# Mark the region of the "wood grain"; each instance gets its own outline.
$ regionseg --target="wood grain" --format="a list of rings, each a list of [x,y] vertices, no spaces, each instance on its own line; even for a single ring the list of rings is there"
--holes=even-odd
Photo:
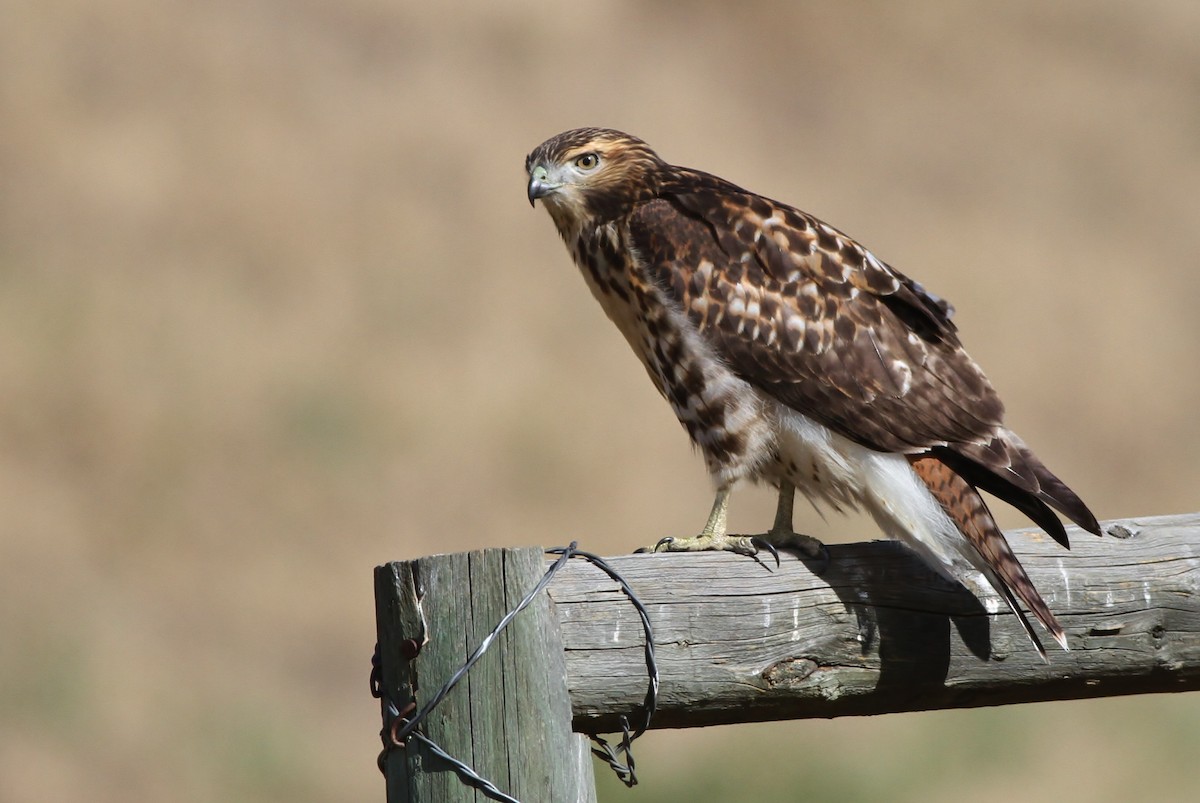
[[[1200,513],[1108,522],[1103,539],[1072,528],[1070,552],[1033,530],[1008,533],[1015,551],[1068,634],[1069,653],[1051,645],[1048,664],[1042,661],[1014,618],[990,588],[966,589],[939,578],[901,545],[884,541],[831,546],[826,566],[784,554],[781,567],[726,553],[635,555],[609,558],[649,609],[663,686],[653,727],[682,727],[764,720],[855,715],[1198,689],[1200,678]],[[616,716],[639,705],[645,693],[643,631],[633,609],[614,582],[590,564],[573,560],[549,586],[561,628],[575,730],[600,733],[616,729]]]

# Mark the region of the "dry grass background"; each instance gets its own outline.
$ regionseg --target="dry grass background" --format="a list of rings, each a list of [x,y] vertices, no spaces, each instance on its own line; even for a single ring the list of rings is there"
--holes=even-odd
[[[819,214],[956,304],[965,340],[1009,402],[1011,424],[1105,517],[1198,510],[1200,226],[1200,6],[1193,2],[829,3],[443,3],[5,0],[0,48],[0,801],[379,801],[377,705],[365,692],[373,629],[370,575],[375,563],[439,551],[578,540],[606,554],[699,527],[711,498],[706,478],[685,437],[577,276],[544,213],[525,203],[522,158],[539,141],[569,126],[603,124],[641,134],[669,160],[706,169]],[[802,722],[651,734],[639,746],[643,785],[629,793],[602,778],[602,799],[1189,800],[1199,781],[1200,701],[1168,696],[827,722]],[[772,511],[769,494],[748,491],[735,499],[733,526],[760,530]],[[823,521],[806,510],[797,523],[831,540],[877,537],[863,521]]]

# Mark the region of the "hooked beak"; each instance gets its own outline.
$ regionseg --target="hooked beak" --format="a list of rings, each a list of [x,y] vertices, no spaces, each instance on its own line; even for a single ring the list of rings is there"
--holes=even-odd
[[[552,183],[548,181],[548,170],[544,165],[538,164],[530,172],[530,177],[527,189],[527,196],[532,207],[537,199],[542,198],[556,190],[559,185]]]

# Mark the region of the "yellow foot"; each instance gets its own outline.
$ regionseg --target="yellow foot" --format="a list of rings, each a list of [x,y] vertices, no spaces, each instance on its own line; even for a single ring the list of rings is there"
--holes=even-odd
[[[762,547],[773,553],[776,553],[772,545],[757,538],[748,536],[735,536],[724,534],[702,534],[694,537],[686,538],[665,537],[652,546],[637,549],[636,553],[672,552],[727,551],[749,556],[756,556]]]
[[[665,537],[652,546],[640,548],[635,553],[727,551],[756,558],[761,551],[769,552],[779,566],[779,548],[799,553],[803,557],[811,559],[820,558],[828,563],[829,557],[827,548],[819,539],[787,530],[773,530],[758,536],[703,534],[688,538]]]
[[[795,532],[789,529],[773,529],[755,539],[785,550],[797,552],[808,558],[828,557],[827,547],[817,538]]]

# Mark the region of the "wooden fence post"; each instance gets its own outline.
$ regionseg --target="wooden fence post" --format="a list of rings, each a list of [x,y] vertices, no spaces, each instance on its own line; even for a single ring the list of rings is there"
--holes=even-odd
[[[478,662],[423,723],[422,731],[442,748],[513,797],[528,801],[595,801],[594,775],[587,737],[571,731],[572,714],[558,617],[549,596],[543,592],[509,624]],[[546,559],[541,548],[501,549],[425,557],[412,561],[388,563],[375,569],[376,607],[382,693],[403,711],[411,700],[421,707],[464,662],[485,636],[529,591],[545,573]],[[483,794],[461,782],[451,767],[415,739],[406,746],[388,751],[384,761],[388,803],[452,803],[485,799]]]

